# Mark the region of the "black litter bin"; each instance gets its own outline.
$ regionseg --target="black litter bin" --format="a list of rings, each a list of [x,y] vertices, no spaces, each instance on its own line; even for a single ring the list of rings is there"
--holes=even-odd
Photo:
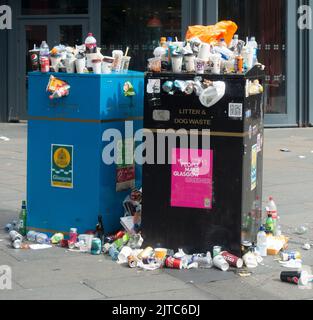
[[[258,79],[260,84],[264,84],[264,72],[261,67],[256,66],[244,75],[230,75],[154,73],[147,73],[145,81],[146,92],[145,101],[144,127],[147,134],[154,134],[154,161],[149,160],[143,167],[143,213],[142,230],[146,245],[176,249],[181,248],[190,253],[206,252],[219,245],[237,255],[241,255],[241,245],[244,240],[255,242],[257,232],[262,220],[263,138],[264,134],[263,117],[263,93],[249,95],[248,84]],[[167,160],[168,153],[175,154],[181,149],[183,133],[176,132],[183,128],[189,139],[194,138],[195,129],[204,130],[197,139],[199,145],[198,150],[210,166],[210,172],[204,176],[187,176],[194,161],[191,157],[189,163],[173,164],[167,161],[162,164],[157,163],[158,152],[165,147]],[[177,89],[169,94],[162,89],[165,82],[172,84],[175,80],[192,81],[198,76],[201,81],[208,80],[213,82],[220,81],[225,82],[225,93],[221,100],[211,107],[204,107],[196,93],[187,94]],[[210,136],[210,146],[204,145],[204,136]],[[174,134],[177,147],[171,149]],[[151,152],[151,143],[146,142],[149,147]],[[164,147],[160,141],[166,141]]]

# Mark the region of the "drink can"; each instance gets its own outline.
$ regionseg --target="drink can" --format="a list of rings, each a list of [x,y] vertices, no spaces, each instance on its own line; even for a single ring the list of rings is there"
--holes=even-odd
[[[39,71],[39,60],[40,50],[34,50],[36,49],[29,51],[30,55],[30,59],[33,72],[34,71]]]
[[[128,257],[128,263],[129,267],[133,269],[137,267],[137,259],[133,256],[132,255]]]
[[[283,261],[287,261],[292,260],[301,259],[301,253],[296,251],[291,251],[289,252],[282,252],[280,256],[281,256],[281,260]]]
[[[98,238],[95,238],[93,239],[92,240],[91,254],[93,255],[100,255],[102,250],[102,244],[100,239]]]
[[[49,58],[47,57],[42,57],[40,58],[41,72],[44,73],[48,73],[50,70],[50,65]]]
[[[244,60],[242,56],[237,56],[236,59],[236,72],[239,73],[243,73],[244,69]]]
[[[18,239],[22,241],[23,240],[23,236],[16,231],[12,230],[13,231],[10,231],[9,235],[11,239],[12,243],[13,242]]]
[[[282,272],[280,276],[281,281],[284,282],[299,285],[307,285],[309,281],[308,273],[304,271],[303,272],[295,271],[284,271],[286,272]]]
[[[213,251],[213,258],[221,253],[222,249],[221,246],[214,246]]]
[[[221,254],[224,258],[229,264],[230,266],[235,267],[239,269],[243,267],[243,261],[242,259],[235,256],[226,251],[225,251],[221,253]]]
[[[182,261],[180,259],[176,259],[172,257],[168,257],[165,261],[165,266],[168,268],[173,269],[177,269],[181,270],[182,268]]]

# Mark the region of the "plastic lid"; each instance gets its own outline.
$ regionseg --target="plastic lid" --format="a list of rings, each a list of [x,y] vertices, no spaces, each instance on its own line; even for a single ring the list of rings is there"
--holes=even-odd
[[[270,196],[269,199],[269,201],[273,201],[274,200],[273,196]]]
[[[251,37],[251,41],[256,41],[256,38],[255,37]]]
[[[173,41],[173,38],[172,37],[168,37],[167,40],[169,41]]]
[[[266,228],[262,225],[259,230],[259,231],[264,232],[266,231]]]

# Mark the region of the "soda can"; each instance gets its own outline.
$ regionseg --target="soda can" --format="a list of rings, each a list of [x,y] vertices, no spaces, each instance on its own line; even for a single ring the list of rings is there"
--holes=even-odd
[[[301,272],[297,271],[285,271],[281,273],[280,278],[282,282],[284,282],[299,285],[304,285],[304,286],[308,285],[309,281],[309,277],[307,272],[305,271]]]
[[[182,261],[180,259],[176,259],[172,257],[168,257],[165,261],[165,266],[168,268],[172,269],[176,269],[181,270],[182,268]]]
[[[48,57],[42,57],[40,58],[41,72],[44,73],[48,73],[50,70],[50,62]]]
[[[132,255],[128,257],[128,264],[131,269],[133,269],[137,267],[137,259],[133,256]]]
[[[237,73],[243,73],[244,69],[244,60],[242,56],[237,56],[236,58],[235,69]]]
[[[222,249],[221,246],[214,246],[213,251],[213,258],[218,255],[221,254]]]
[[[242,259],[235,256],[226,251],[225,251],[221,253],[221,254],[224,258],[229,264],[230,266],[235,267],[239,269],[243,267],[243,263],[244,263]]]
[[[100,255],[102,250],[102,244],[100,239],[98,238],[94,238],[93,240],[92,238],[91,254],[94,255]]]
[[[280,256],[281,256],[281,260],[286,262],[287,261],[299,259],[301,259],[301,253],[296,251],[291,251],[289,252],[282,252]]]

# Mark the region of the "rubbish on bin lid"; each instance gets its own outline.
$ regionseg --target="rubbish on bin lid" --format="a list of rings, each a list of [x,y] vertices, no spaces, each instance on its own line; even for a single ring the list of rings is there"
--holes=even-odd
[[[247,253],[243,256],[244,265],[245,263],[246,267],[250,269],[257,268],[258,265],[257,258],[254,253],[249,252]]]
[[[293,260],[285,261],[279,261],[279,262],[283,267],[293,269],[301,269],[302,267],[302,260],[298,259],[291,259]]]
[[[302,247],[302,249],[307,250],[307,251],[311,249],[311,245],[309,243],[305,243]]]
[[[64,235],[61,233],[56,233],[58,234],[54,234],[51,238],[51,243],[54,244],[59,244],[63,239],[64,241]]]
[[[203,106],[208,107],[208,108],[213,106],[217,103],[224,97],[226,89],[226,83],[221,81],[217,81],[212,83],[212,86],[207,88],[208,89],[203,90],[200,96],[200,101]]]
[[[296,251],[285,251],[280,253],[280,257],[281,261],[285,262],[296,259],[301,259],[302,257],[300,252]]]
[[[4,136],[0,136],[0,140],[7,142],[11,140],[10,139]]]
[[[295,230],[295,234],[299,235],[303,235],[307,233],[308,229],[307,227],[302,225],[302,226],[297,227]]]
[[[47,244],[33,244],[29,245],[30,249],[35,250],[43,250],[52,248],[52,246]]]

